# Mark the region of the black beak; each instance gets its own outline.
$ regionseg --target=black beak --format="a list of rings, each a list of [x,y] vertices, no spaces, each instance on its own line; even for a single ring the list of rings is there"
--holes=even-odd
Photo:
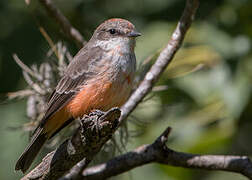
[[[130,37],[136,37],[141,36],[141,33],[136,31],[131,31],[130,34],[129,32],[127,36]]]

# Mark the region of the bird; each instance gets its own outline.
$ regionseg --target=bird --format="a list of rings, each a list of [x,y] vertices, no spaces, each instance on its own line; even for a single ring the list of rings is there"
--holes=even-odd
[[[119,18],[112,18],[102,23],[97,27],[89,41],[84,45],[74,57],[67,67],[62,78],[59,81],[56,87],[50,96],[44,116],[35,130],[29,144],[16,162],[15,171],[21,170],[24,174],[29,168],[45,142],[51,138],[75,119],[96,110],[106,111],[113,107],[120,107],[126,102],[131,92],[133,87],[136,68],[136,59],[134,51],[136,43],[136,37],[141,35],[132,23],[127,20]]]

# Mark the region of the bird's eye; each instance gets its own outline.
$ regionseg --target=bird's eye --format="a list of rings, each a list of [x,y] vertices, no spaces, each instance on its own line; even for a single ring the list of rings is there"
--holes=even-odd
[[[116,32],[116,30],[115,29],[111,29],[109,30],[110,34],[115,34]]]

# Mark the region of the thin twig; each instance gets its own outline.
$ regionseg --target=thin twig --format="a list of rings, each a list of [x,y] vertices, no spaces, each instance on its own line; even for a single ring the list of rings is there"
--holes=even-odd
[[[40,87],[37,83],[35,83],[26,71],[23,71],[23,76],[25,80],[29,85],[32,89],[33,89],[38,93],[42,95],[45,95],[46,93],[46,91]]]
[[[54,43],[48,34],[43,27],[39,27],[39,30],[48,43],[55,55],[59,60],[59,53],[56,47],[57,44],[54,44]]]
[[[21,98],[33,95],[34,93],[32,90],[28,89],[24,90],[22,90],[14,92],[9,92],[8,91],[7,96],[9,99],[20,98]]]
[[[76,42],[78,46],[82,47],[86,42],[80,32],[72,26],[70,22],[67,19],[61,12],[53,3],[51,0],[40,0],[40,3],[44,6],[46,10],[51,16],[60,26],[66,35],[70,38],[75,42]]]
[[[41,79],[41,77],[39,77],[36,73],[35,74],[33,70],[28,67],[28,66],[23,63],[17,55],[17,54],[14,53],[12,56],[13,56],[13,58],[15,61],[22,69],[24,71],[36,78],[39,79]]]

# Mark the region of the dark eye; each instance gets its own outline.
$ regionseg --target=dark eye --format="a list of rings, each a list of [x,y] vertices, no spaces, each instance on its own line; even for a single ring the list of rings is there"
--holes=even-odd
[[[115,34],[116,32],[116,30],[115,29],[111,29],[109,30],[110,34]]]

